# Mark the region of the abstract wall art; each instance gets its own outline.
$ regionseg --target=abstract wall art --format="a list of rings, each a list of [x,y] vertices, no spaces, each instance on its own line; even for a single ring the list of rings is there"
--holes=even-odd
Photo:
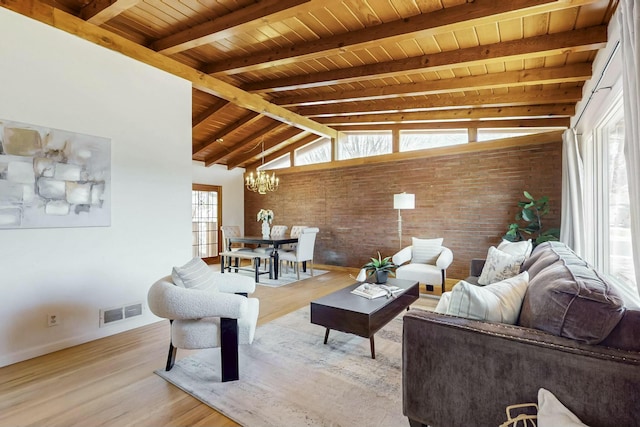
[[[31,228],[110,226],[110,176],[111,164],[110,139],[5,120],[0,120],[0,229]]]

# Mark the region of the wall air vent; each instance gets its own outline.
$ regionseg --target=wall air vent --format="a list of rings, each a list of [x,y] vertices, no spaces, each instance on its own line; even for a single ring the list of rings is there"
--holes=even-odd
[[[144,307],[142,302],[137,302],[129,304],[123,306],[100,309],[99,316],[99,322],[101,327],[118,322],[120,322],[143,314]]]

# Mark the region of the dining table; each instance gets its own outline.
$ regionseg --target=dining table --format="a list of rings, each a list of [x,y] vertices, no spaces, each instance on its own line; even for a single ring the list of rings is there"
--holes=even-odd
[[[233,243],[255,244],[268,246],[273,248],[271,255],[273,266],[273,279],[277,281],[279,270],[279,259],[278,250],[284,245],[298,242],[298,237],[276,237],[276,238],[257,236],[236,236],[234,237],[228,237],[229,246]]]

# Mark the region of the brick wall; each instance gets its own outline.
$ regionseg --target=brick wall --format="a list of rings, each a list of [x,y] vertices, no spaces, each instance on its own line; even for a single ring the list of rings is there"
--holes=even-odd
[[[280,187],[277,192],[261,195],[245,190],[245,230],[247,234],[260,234],[260,224],[255,220],[259,208],[272,209],[275,215],[274,224],[316,226],[320,228],[315,247],[315,263],[359,267],[379,250],[383,256],[392,255],[399,249],[397,219],[398,211],[393,209],[393,193],[415,193],[416,210],[402,210],[403,246],[411,245],[411,236],[426,238],[444,237],[444,245],[453,250],[454,260],[448,271],[449,278],[465,278],[471,258],[485,256],[489,246],[497,244],[518,211],[517,202],[524,199],[523,190],[527,190],[536,198],[546,195],[550,198],[551,211],[544,222],[544,228],[559,227],[561,200],[561,143],[549,143],[514,149],[504,149],[344,168],[282,175]]]

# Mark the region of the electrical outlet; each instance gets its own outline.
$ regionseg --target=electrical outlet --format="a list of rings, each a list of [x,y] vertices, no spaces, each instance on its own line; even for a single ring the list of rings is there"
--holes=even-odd
[[[49,327],[59,325],[62,321],[62,319],[58,313],[49,313],[51,314],[47,314],[47,323]]]

